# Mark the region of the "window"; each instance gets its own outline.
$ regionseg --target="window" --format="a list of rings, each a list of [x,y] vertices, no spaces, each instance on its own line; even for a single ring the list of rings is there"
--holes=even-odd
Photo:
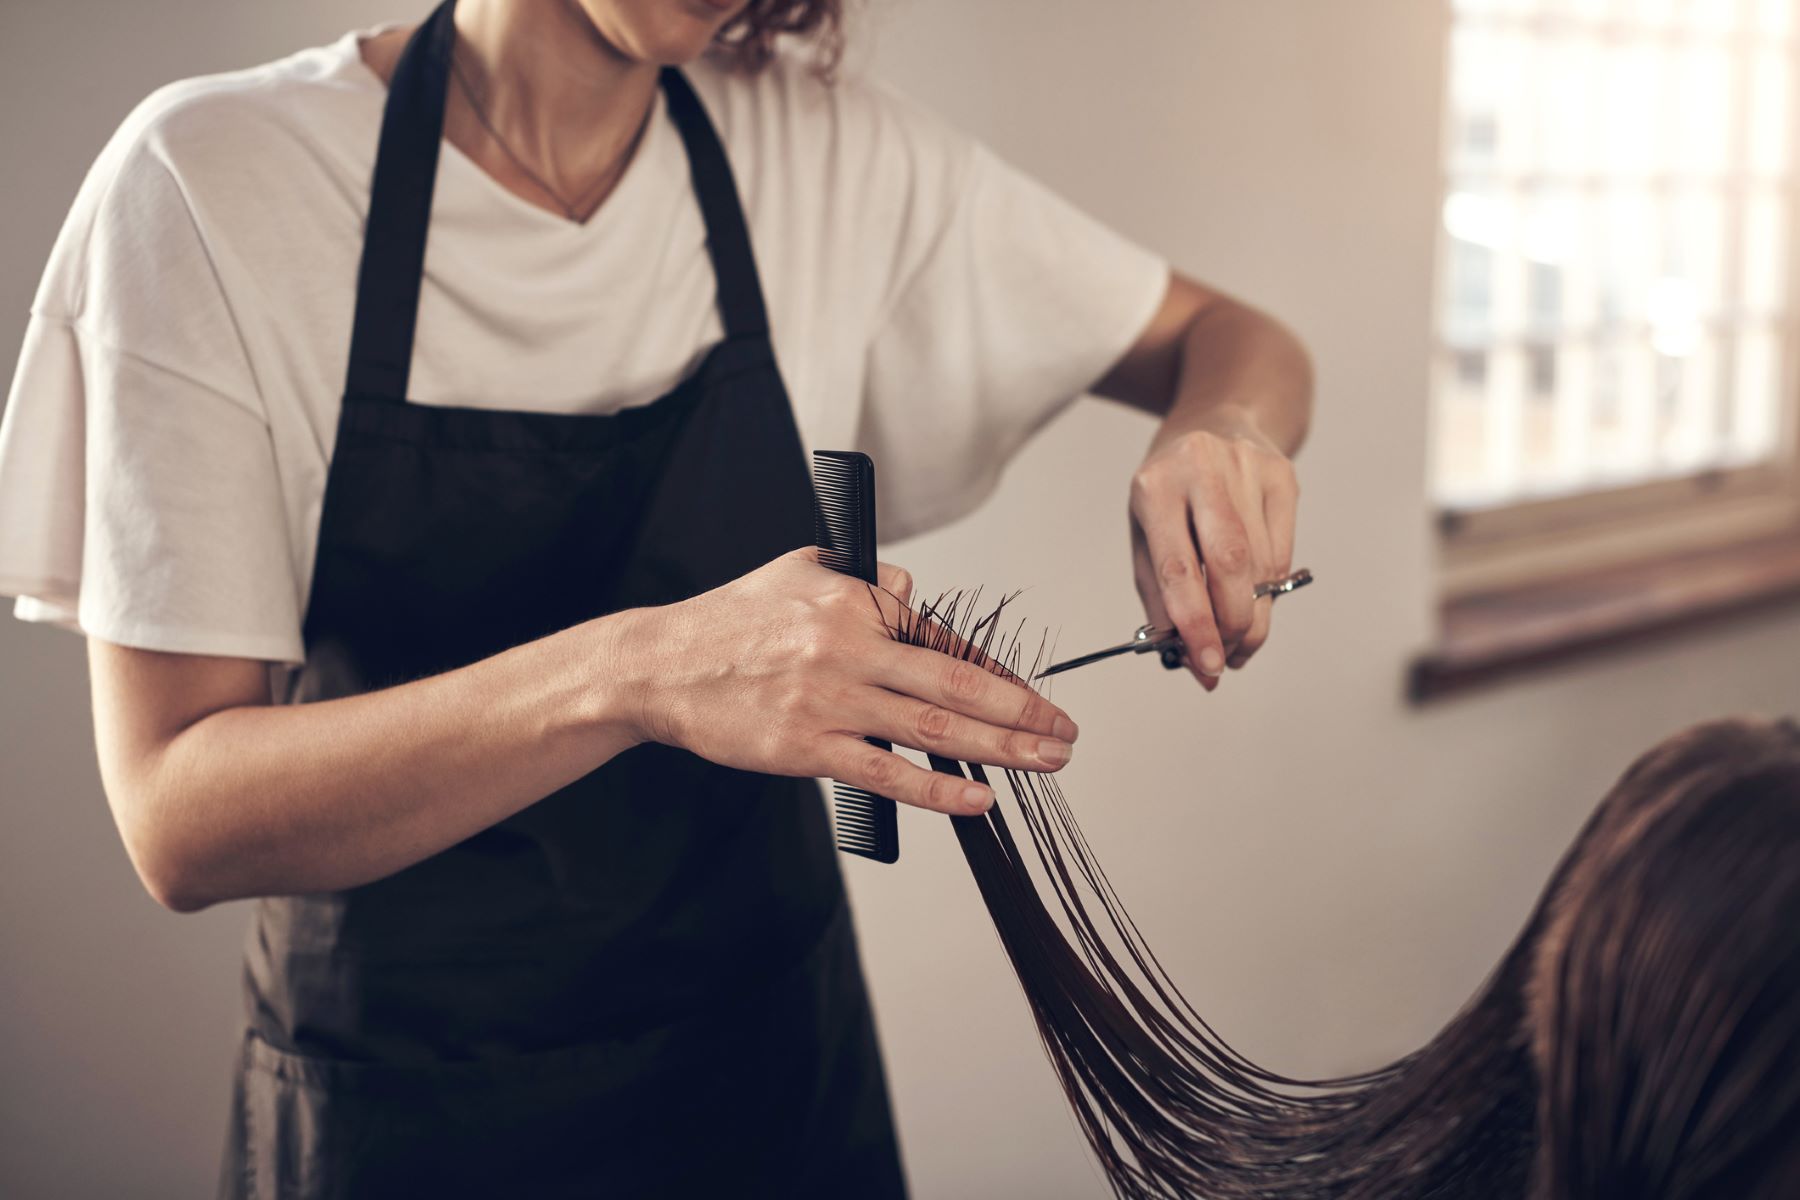
[[[1592,642],[1619,634],[1582,596],[1598,597],[1645,625],[1674,623],[1685,600],[1642,604],[1644,597],[1692,595],[1681,581],[1705,561],[1716,579],[1739,578],[1720,555],[1735,546],[1764,595],[1800,590],[1800,469],[1800,294],[1800,0],[1451,0],[1433,391],[1431,496],[1440,517],[1445,636],[1433,654],[1440,667],[1480,657],[1460,635],[1479,614],[1483,654],[1551,657],[1563,632],[1580,626]],[[1720,591],[1706,602],[1721,611],[1738,597]]]
[[[1468,512],[1790,460],[1795,182],[1796,0],[1453,0],[1435,393],[1433,498],[1448,513]]]

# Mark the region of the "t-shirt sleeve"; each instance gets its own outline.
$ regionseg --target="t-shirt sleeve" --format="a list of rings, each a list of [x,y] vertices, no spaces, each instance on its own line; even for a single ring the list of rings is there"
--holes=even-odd
[[[155,138],[128,122],[94,166],[57,241],[32,310],[0,430],[0,594],[16,596],[14,614],[139,648],[298,663],[303,659],[294,569],[269,423],[231,311],[175,174],[157,152]]]
[[[925,248],[899,283],[869,342],[858,446],[875,457],[883,537],[902,537],[940,525],[969,511],[992,490],[1005,463],[1028,437],[1101,378],[1128,350],[1160,307],[1170,275],[1166,260],[1101,223],[981,145],[951,130],[936,135],[961,162],[949,186],[937,189],[939,212],[925,224]]]

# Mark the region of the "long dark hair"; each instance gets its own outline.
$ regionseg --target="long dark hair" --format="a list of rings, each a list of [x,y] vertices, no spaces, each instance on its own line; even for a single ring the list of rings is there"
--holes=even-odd
[[[1670,1200],[1800,1196],[1800,730],[1790,723],[1731,721],[1698,726],[1666,741],[1637,762],[1604,803],[1556,891],[1536,952],[1527,1005],[1540,1094],[1538,1194],[1544,1200],[1641,1196]]]
[[[1660,860],[1642,840],[1650,813],[1680,812],[1741,852],[1705,860],[1727,891],[1759,890],[1783,875],[1787,909],[1750,908],[1758,924],[1731,959],[1744,973],[1763,969],[1760,947],[1787,937],[1788,973],[1771,985],[1761,1020],[1715,1008],[1685,1044],[1699,1056],[1746,1030],[1730,1087],[1709,1095],[1728,1128],[1794,1133],[1792,1069],[1770,1115],[1734,1125],[1740,1112],[1765,1100],[1755,1072],[1795,1051],[1792,894],[1800,862],[1751,849],[1747,836],[1765,828],[1718,820],[1719,790],[1693,790],[1677,805],[1650,762],[1704,760],[1716,781],[1742,780],[1748,749],[1789,771],[1752,785],[1791,831],[1800,799],[1800,737],[1793,725],[1739,722],[1676,738],[1641,761],[1606,798],[1557,869],[1525,928],[1480,991],[1426,1047],[1379,1069],[1335,1079],[1295,1080],[1260,1067],[1232,1049],[1188,1002],[1136,928],[1092,851],[1054,775],[1005,772],[1025,843],[1016,838],[1001,802],[979,817],[951,818],[957,838],[1024,992],[1048,1056],[1086,1137],[1118,1196],[1278,1200],[1572,1197],[1702,1195],[1694,1191],[1595,1191],[1564,1183],[1586,1122],[1609,1120],[1584,1099],[1592,1085],[1578,1073],[1546,1085],[1542,1116],[1533,1053],[1559,1061],[1574,1034],[1608,1018],[1606,943],[1577,937],[1606,912],[1586,888],[1597,862]],[[973,596],[949,595],[902,617],[894,636],[1021,675],[1018,628],[1002,629],[1004,604],[980,614]],[[1579,991],[1587,1007],[1551,1006],[1538,986],[1549,963],[1586,973]],[[1744,1170],[1769,1170],[1778,1146],[1747,1133],[1725,1157]],[[1587,1063],[1631,1101],[1644,1067],[1615,1059]],[[1666,964],[1660,988],[1680,990],[1688,972],[1723,966],[1723,959],[1699,955]],[[932,758],[933,769],[988,781],[984,767]],[[1733,997],[1742,978],[1725,973],[1710,982]],[[1682,1114],[1672,1110],[1644,1127],[1660,1135]],[[1563,1122],[1564,1137],[1539,1133],[1544,1124]],[[1554,1102],[1560,1095],[1581,1112],[1567,1115]],[[1671,825],[1672,846],[1686,835]]]

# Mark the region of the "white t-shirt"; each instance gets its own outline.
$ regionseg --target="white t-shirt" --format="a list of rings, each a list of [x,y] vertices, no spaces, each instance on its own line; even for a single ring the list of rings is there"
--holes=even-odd
[[[301,627],[348,352],[356,273],[385,87],[356,50],[369,29],[252,69],[182,81],[157,90],[127,118],[94,164],[59,235],[35,301],[0,434],[0,593],[19,596],[14,613],[135,647],[301,663]],[[1154,315],[1169,277],[1165,261],[1100,225],[928,113],[869,81],[820,82],[804,64],[784,60],[752,77],[700,62],[687,69],[733,163],[769,308],[775,351],[807,448],[862,448],[876,459],[880,524],[889,538],[925,530],[970,510],[1028,435],[1103,375]],[[597,413],[649,402],[668,392],[720,335],[713,274],[679,136],[661,98],[618,188],[582,226],[513,195],[448,142],[440,158],[410,393],[420,403]]]

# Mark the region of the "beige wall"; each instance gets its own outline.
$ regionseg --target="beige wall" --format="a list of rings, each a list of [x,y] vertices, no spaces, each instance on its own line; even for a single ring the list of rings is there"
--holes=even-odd
[[[1072,675],[1056,694],[1085,727],[1066,785],[1102,858],[1188,995],[1241,1048],[1288,1072],[1338,1072],[1409,1049],[1446,1017],[1494,961],[1581,816],[1635,751],[1684,722],[1730,710],[1800,711],[1800,616],[1768,615],[1420,711],[1401,701],[1402,663],[1429,636],[1430,550],[1421,497],[1442,14],[1430,0],[874,0],[857,54],[1063,191],[1186,268],[1284,314],[1314,348],[1322,383],[1316,432],[1303,457],[1301,558],[1321,583],[1282,606],[1274,640],[1253,669],[1211,696],[1140,661]],[[74,636],[2,622],[0,644],[0,1195],[194,1197],[211,1186],[235,1016],[241,907],[176,918],[143,895],[118,844],[93,767],[82,652]],[[1086,1197],[1106,1194],[1078,1140],[949,832],[937,819],[906,813],[900,867],[849,866],[915,1190],[920,1197]],[[423,4],[336,0],[274,5],[208,0],[5,0],[0,9],[0,155],[7,181],[0,286],[8,358],[49,243],[87,163],[128,106],[162,80],[257,61]],[[1021,610],[1058,627],[1064,648],[1110,642],[1138,623],[1124,542],[1123,487],[1150,429],[1143,419],[1085,402],[1015,461],[1000,495],[959,527],[888,550],[930,589],[975,583],[1028,587]]]

